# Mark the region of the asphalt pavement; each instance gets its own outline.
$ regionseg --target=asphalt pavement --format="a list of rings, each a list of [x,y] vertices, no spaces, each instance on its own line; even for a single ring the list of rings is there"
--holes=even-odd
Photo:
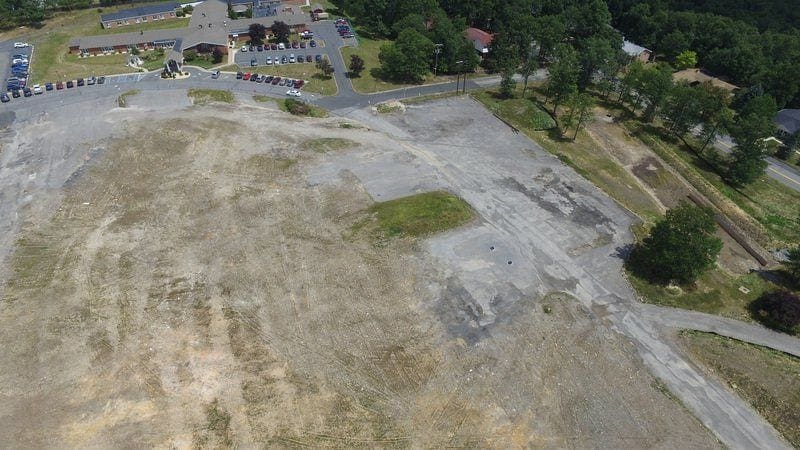
[[[769,155],[766,159],[768,164],[766,173],[769,177],[794,190],[800,192],[800,172],[784,162]],[[725,153],[729,153],[735,145],[730,136],[725,135],[721,135],[716,138],[715,145],[718,149]]]

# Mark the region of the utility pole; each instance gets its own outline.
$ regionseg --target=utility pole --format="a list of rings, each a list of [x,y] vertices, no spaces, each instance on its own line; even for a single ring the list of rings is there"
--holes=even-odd
[[[460,78],[462,71],[464,60],[460,60],[455,62],[458,67],[456,86],[456,94],[460,93],[459,92],[460,86],[459,81],[460,83]],[[465,80],[466,82],[466,74],[464,74]]]
[[[434,49],[435,57],[434,71],[434,75],[435,77],[437,73],[438,59],[439,55],[444,44],[438,43],[436,44],[435,45],[435,51]]]

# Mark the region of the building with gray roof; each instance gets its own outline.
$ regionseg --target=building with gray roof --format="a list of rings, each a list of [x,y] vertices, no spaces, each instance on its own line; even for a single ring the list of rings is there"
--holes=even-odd
[[[155,21],[169,19],[177,17],[176,13],[181,7],[180,3],[176,2],[163,3],[143,6],[101,15],[101,23],[104,28],[113,28],[121,26],[132,25],[140,23],[145,23],[149,21]]]

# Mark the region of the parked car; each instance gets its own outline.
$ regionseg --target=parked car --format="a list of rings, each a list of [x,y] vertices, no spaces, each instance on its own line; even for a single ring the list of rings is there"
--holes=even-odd
[[[212,79],[218,79],[220,75],[220,70],[217,70],[213,72],[211,76]]]
[[[16,42],[13,44],[14,48],[24,48],[29,47],[29,44],[25,42]]]
[[[278,85],[281,80],[281,78],[280,76],[276,76],[272,81],[272,85]]]
[[[309,44],[311,48],[315,48],[317,45],[316,41],[315,40],[311,40],[309,43]]]
[[[245,81],[249,81],[250,77],[251,79],[251,74],[249,73],[244,73],[243,77],[241,78]]]
[[[12,61],[12,65],[23,64],[28,64],[29,62],[27,58],[13,58]]]
[[[242,52],[246,52],[248,51],[248,47],[246,46],[242,46],[240,50]]]
[[[66,88],[69,89],[74,87],[74,81],[72,80],[70,80],[66,82]]]
[[[252,74],[251,77],[250,81],[253,82],[257,82],[259,78],[259,75],[257,74]]]
[[[288,60],[288,59],[285,55],[281,57],[281,62],[282,64],[286,64]]]
[[[42,88],[39,84],[35,84],[32,89],[34,94],[37,95],[39,95],[43,93],[43,89]]]
[[[299,91],[295,89],[292,89],[288,91],[287,90],[286,95],[297,97],[300,97],[301,95],[300,91]]]
[[[251,45],[250,45],[248,49],[250,52],[254,52],[255,50],[255,46]]]
[[[263,45],[258,45],[256,49],[257,49],[258,52],[262,52],[264,48],[263,49]]]
[[[269,56],[268,56],[265,61],[266,65],[271,65],[272,63],[272,58]]]
[[[245,75],[241,72],[237,72],[236,77],[236,79],[243,79],[243,75]]]
[[[287,78],[286,80],[285,78],[285,84],[283,84],[287,87],[293,87],[294,80],[292,79]]]
[[[295,88],[298,89],[302,88],[303,87],[305,82],[301,79],[302,80],[297,80],[295,83]]]
[[[86,80],[86,84],[89,85],[93,85],[96,83],[96,79],[93,75]]]
[[[284,79],[281,79],[278,84],[280,86],[284,86],[286,85],[286,81],[288,80]]]
[[[34,94],[33,93],[30,88],[26,87],[24,88],[23,89],[23,95],[26,97],[30,97]]]
[[[14,89],[10,91],[12,92],[11,93],[13,98],[19,98],[21,95],[19,90],[18,89]]]
[[[276,50],[278,49],[278,45],[274,43],[269,45],[271,50]]]
[[[56,89],[59,90],[63,90],[64,88],[64,83],[59,81],[59,82],[56,83]]]
[[[321,61],[322,57],[322,56],[318,54],[314,56],[316,57],[314,58],[315,62],[317,62]]]
[[[290,54],[289,59],[289,63],[295,63],[296,59],[294,54]]]
[[[84,86],[85,82],[83,78],[78,78],[77,81],[77,86]]]
[[[45,84],[45,90],[48,91],[52,91],[53,89],[53,84],[50,82],[46,83]]]
[[[295,49],[299,48],[299,44],[298,41],[294,40],[293,40],[291,44],[291,46],[294,50]]]
[[[0,94],[0,102],[5,103],[9,102],[10,100],[9,96],[5,93],[1,93],[3,94]]]
[[[100,84],[104,84],[105,81],[105,77],[103,76],[101,76],[97,78],[97,84],[100,85]]]
[[[250,62],[250,66],[253,67],[257,66],[258,64],[256,58],[252,58]]]
[[[305,49],[306,47],[307,46],[305,41],[301,41],[299,44],[300,48]]]
[[[280,50],[284,50],[286,49],[286,45],[282,42],[277,44],[277,49]]]
[[[265,78],[264,82],[267,83],[271,83],[274,78],[275,77],[271,75],[267,75]]]
[[[311,55],[306,55],[306,62],[310,62],[309,63],[313,61],[313,56]]]
[[[265,82],[266,78],[266,76],[264,75],[260,75],[258,78],[257,82],[260,83],[261,83]]]

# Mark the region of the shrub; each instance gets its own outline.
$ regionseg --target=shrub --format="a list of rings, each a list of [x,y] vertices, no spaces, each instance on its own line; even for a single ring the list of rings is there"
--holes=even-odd
[[[782,290],[773,292],[766,293],[751,303],[749,306],[750,311],[754,318],[764,324],[765,326],[790,333],[796,333],[800,332],[800,296],[788,291]]]
[[[285,106],[287,110],[294,115],[307,115],[310,113],[311,109],[309,105],[303,102],[298,101],[294,99],[285,99]]]

